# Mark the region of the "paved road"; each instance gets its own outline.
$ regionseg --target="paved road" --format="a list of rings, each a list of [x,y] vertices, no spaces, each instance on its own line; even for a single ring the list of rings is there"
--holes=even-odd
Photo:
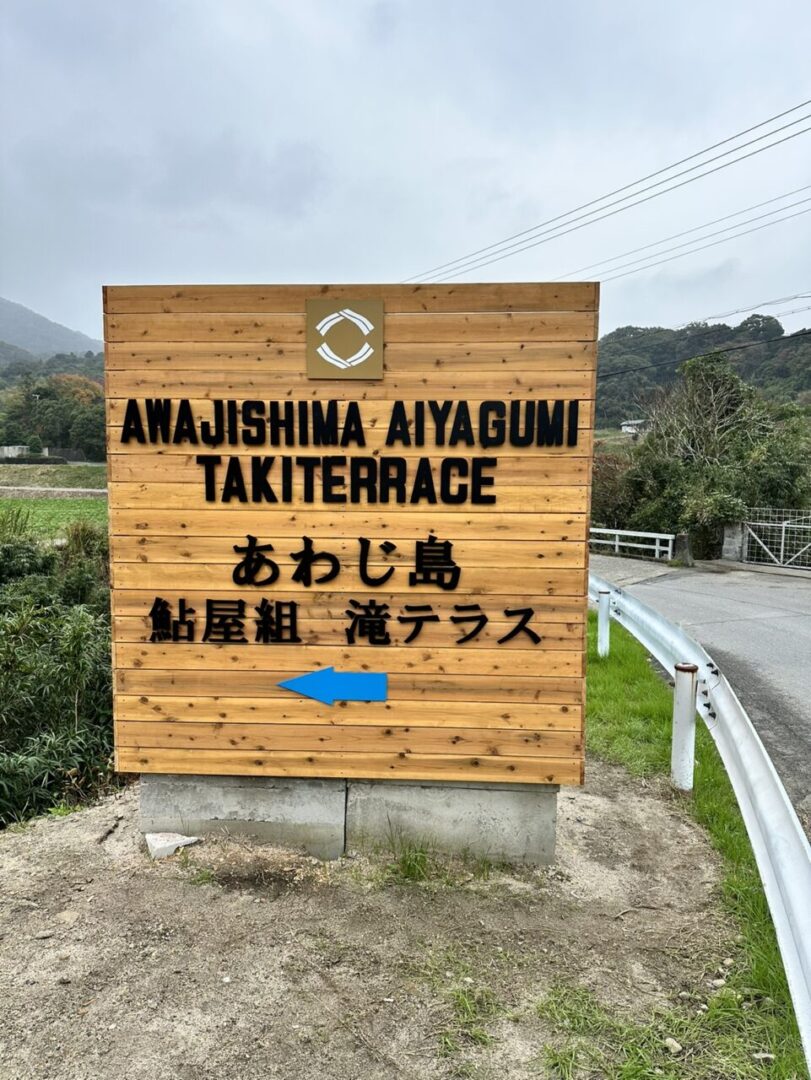
[[[617,583],[679,625],[705,646],[728,679],[750,715],[807,829],[811,824],[811,573],[804,577],[742,570],[697,568],[673,570],[640,561],[592,555],[592,571]]]

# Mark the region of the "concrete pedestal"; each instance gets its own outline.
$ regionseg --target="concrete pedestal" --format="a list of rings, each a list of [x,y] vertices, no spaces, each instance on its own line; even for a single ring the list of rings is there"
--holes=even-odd
[[[247,835],[265,842],[293,848],[302,848],[318,858],[333,859],[341,856],[345,848],[345,828],[346,784],[345,780],[142,774],[140,791],[140,825],[142,833],[175,832],[198,836],[220,833]]]
[[[160,775],[144,774],[141,778],[141,829],[143,833],[175,832],[198,836],[221,832],[254,836],[261,841],[305,850],[322,859],[338,858],[348,850],[390,848],[393,839],[429,846],[440,852],[467,853],[497,861],[549,864],[554,859],[557,787],[549,785],[415,782]]]
[[[349,784],[346,819],[346,850],[370,847],[391,848],[393,838],[397,841],[405,840],[443,852],[467,853],[497,861],[549,864],[554,859],[557,786],[515,784],[384,782],[354,781]]]

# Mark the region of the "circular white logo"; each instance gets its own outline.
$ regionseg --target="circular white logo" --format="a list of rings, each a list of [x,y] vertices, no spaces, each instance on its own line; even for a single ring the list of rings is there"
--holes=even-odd
[[[323,318],[315,327],[324,339],[328,332],[335,326],[345,320],[352,322],[366,337],[374,328],[373,324],[366,318],[351,309],[347,308],[335,312]],[[367,360],[375,351],[367,341],[351,357],[343,358],[336,354],[330,346],[325,341],[317,347],[316,351],[321,358],[328,363],[340,369],[346,369],[358,366]]]

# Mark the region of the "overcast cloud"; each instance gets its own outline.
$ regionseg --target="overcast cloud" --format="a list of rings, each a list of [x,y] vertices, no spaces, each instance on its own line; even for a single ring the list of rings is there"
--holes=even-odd
[[[545,220],[811,97],[808,69],[811,9],[804,1],[760,3],[725,0],[664,4],[630,0],[560,4],[472,0],[341,0],[139,0],[138,4],[91,0],[6,0],[2,8],[0,214],[0,294],[96,337],[101,336],[100,289],[103,283],[396,281]],[[757,301],[811,289],[811,214],[603,287],[602,331],[629,323],[671,325]],[[461,280],[547,280],[811,182],[811,133],[629,212],[471,274]],[[807,312],[783,320],[789,328],[811,324]]]

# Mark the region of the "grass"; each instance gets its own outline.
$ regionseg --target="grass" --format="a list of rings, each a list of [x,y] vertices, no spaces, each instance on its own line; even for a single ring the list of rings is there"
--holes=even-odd
[[[104,527],[107,521],[107,501],[100,498],[35,498],[31,499],[13,498],[3,498],[0,492],[0,517],[7,513],[24,512],[29,519],[30,529],[34,535],[45,538],[50,538],[64,536],[67,525],[74,521],[86,521]]]
[[[586,1067],[608,1076],[631,1080],[656,1075],[712,1080],[717,1077],[732,1080],[768,1075],[776,1080],[800,1080],[807,1073],[776,938],[751,847],[728,778],[708,732],[700,723],[697,731],[695,788],[691,797],[683,798],[683,806],[705,829],[724,862],[722,886],[723,901],[740,928],[740,945],[734,968],[726,975],[728,985],[702,1003],[694,1000],[667,1013],[655,1015],[647,1025],[628,1024],[608,1015],[583,991],[561,988],[545,999],[540,1008],[555,1027],[572,1035],[591,1037],[604,1061],[587,1063],[588,1048],[566,1044],[550,1048],[551,1055],[575,1049]],[[596,618],[590,616],[587,729],[590,750],[605,760],[621,764],[636,776],[669,775],[672,693],[639,644],[621,626],[611,623],[611,655],[603,660],[596,656]],[[674,1058],[663,1044],[668,1035],[683,1045],[685,1053]],[[580,1075],[571,1064],[559,1064],[552,1076]],[[771,1062],[753,1058],[759,1052],[776,1056]]]
[[[63,465],[16,465],[0,464],[0,487],[33,487],[84,488],[104,489],[107,485],[106,464],[95,464]]]

